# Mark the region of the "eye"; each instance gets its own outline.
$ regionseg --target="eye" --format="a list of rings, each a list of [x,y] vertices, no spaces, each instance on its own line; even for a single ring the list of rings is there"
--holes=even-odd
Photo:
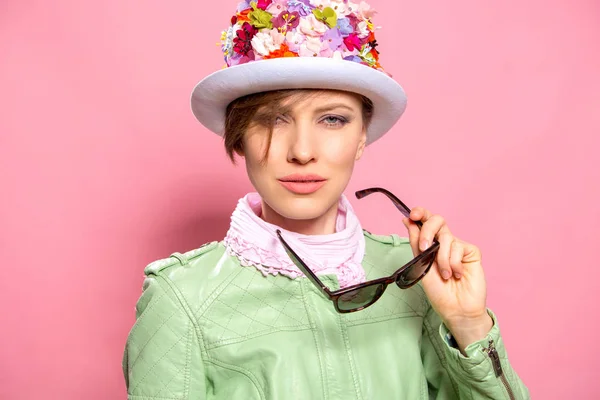
[[[287,121],[286,117],[283,115],[277,115],[274,120],[274,125],[280,125],[286,123]]]
[[[342,127],[348,123],[347,119],[343,117],[334,115],[330,115],[325,117],[321,120],[327,127]]]

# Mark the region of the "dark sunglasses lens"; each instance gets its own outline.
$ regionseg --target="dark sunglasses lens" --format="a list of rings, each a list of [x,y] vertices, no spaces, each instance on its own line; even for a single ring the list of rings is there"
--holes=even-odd
[[[357,289],[343,294],[337,300],[338,308],[342,311],[350,311],[360,309],[372,303],[381,296],[385,287],[385,284],[376,284]]]
[[[408,287],[413,285],[420,280],[431,266],[436,257],[437,251],[435,251],[424,256],[418,260],[398,276],[396,282],[399,287],[403,288]]]

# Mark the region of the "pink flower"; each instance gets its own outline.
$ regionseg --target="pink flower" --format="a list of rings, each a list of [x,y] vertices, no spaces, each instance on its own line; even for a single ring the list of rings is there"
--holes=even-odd
[[[266,11],[270,13],[275,17],[277,17],[281,12],[286,11],[287,7],[287,0],[275,0],[267,7]]]
[[[329,29],[326,24],[320,21],[312,14],[307,17],[303,18],[300,22],[299,26],[299,30],[307,36],[318,37],[322,35]]]
[[[302,57],[314,57],[318,56],[327,57],[332,56],[333,52],[329,47],[328,43],[322,42],[320,38],[316,37],[307,37],[305,42],[300,46],[299,55]]]
[[[266,10],[268,6],[270,6],[272,2],[272,0],[258,0],[257,4],[257,8],[264,10]]]
[[[357,34],[355,32],[344,38],[344,42],[348,50],[352,51],[356,49],[360,49],[361,45],[361,41]]]
[[[359,2],[361,3],[357,3],[349,2],[347,3],[348,11],[355,14],[361,19],[369,19],[373,17],[377,12],[373,9],[372,9],[370,5],[364,1]]]
[[[286,42],[290,50],[294,52],[299,52],[301,46],[306,40],[306,36],[303,34],[299,32],[295,31],[291,32],[286,33]]]

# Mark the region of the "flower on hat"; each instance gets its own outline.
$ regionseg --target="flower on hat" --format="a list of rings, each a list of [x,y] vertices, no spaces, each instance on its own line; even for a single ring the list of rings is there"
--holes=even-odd
[[[221,38],[221,49],[225,56],[230,55],[233,48],[233,40],[236,36],[236,32],[238,28],[238,25],[233,25],[228,28],[228,30],[223,32]]]
[[[352,33],[354,30],[348,18],[342,18],[337,20],[337,27],[342,35],[343,36],[345,37]]]
[[[331,28],[335,27],[337,24],[337,14],[331,7],[327,7],[322,10],[320,9],[313,9],[313,13],[317,19],[325,23]]]
[[[259,60],[286,57],[318,57],[357,62],[381,70],[374,32],[375,28],[371,20],[375,12],[366,1],[353,2],[348,0],[242,0],[238,5],[229,28],[222,32],[220,44],[227,66],[236,65]]]
[[[236,32],[236,37],[232,39],[234,44],[233,48],[238,54],[247,55],[252,48],[251,41],[254,35],[259,31],[249,23],[245,21],[241,28]]]
[[[338,28],[331,28],[324,34],[322,38],[323,42],[327,43],[330,48],[335,51],[336,50],[343,44],[343,38],[341,33]]]
[[[361,47],[361,42],[359,37],[356,33],[352,33],[343,40],[348,50],[352,51],[353,50]]]
[[[288,6],[288,11],[293,12],[297,12],[302,16],[307,16],[311,14],[314,7],[311,7],[310,2],[310,0],[290,0],[287,2]]]
[[[255,27],[259,29],[268,28],[266,29],[271,29],[273,25],[272,26],[272,21],[273,15],[270,13],[258,7],[256,3],[252,2],[251,4],[253,11],[249,12],[250,23]]]
[[[299,55],[302,57],[314,57],[319,56],[330,57],[333,52],[331,50],[326,42],[322,42],[319,37],[307,37],[305,42],[300,46]]]
[[[264,10],[267,10],[267,7],[271,6],[272,0],[258,0],[257,4],[257,8]]]
[[[263,57],[265,59],[275,58],[288,57],[296,57],[300,56],[296,53],[290,50],[287,44],[283,43],[280,48],[274,51]]]
[[[371,31],[366,21],[362,21],[357,24],[356,29],[357,32],[359,37],[362,38],[368,37]]]
[[[348,7],[347,1],[341,0],[310,0],[311,5],[312,5],[319,9],[331,8],[335,11],[338,16],[345,16],[349,12]]]
[[[288,11],[287,0],[273,0],[271,4],[266,8],[266,11],[270,13],[275,17],[277,17],[280,13],[284,11]]]
[[[320,36],[324,34],[328,28],[324,23],[318,20],[314,14],[309,15],[309,16],[302,18],[299,24],[299,30],[303,33],[308,36]]]
[[[283,32],[287,32],[287,31],[295,28],[299,25],[300,21],[300,16],[298,12],[286,12],[288,11],[279,13],[277,17],[273,21],[273,27],[277,28]]]
[[[291,51],[297,52],[300,50],[300,46],[306,41],[306,36],[300,32],[298,31],[291,31],[286,33],[286,43]]]
[[[376,13],[377,12],[373,9],[371,7],[367,2],[363,1],[362,0],[359,4],[348,2],[348,6],[353,9],[354,13],[361,19],[371,19]]]
[[[285,36],[277,31],[277,29],[273,29],[270,31],[264,30],[258,33],[253,37],[251,41],[252,47],[256,53],[262,56],[266,56],[275,51],[278,50],[285,39]]]

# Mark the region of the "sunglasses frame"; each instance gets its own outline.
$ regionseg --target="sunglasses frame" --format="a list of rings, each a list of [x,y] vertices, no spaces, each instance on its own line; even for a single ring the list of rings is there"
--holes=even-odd
[[[364,309],[375,303],[383,294],[389,284],[395,283],[402,289],[408,289],[420,281],[429,271],[435,259],[434,255],[423,273],[416,279],[409,284],[405,285],[401,285],[398,280],[398,277],[412,266],[435,253],[439,250],[439,243],[436,239],[431,246],[426,250],[401,267],[389,276],[376,279],[357,284],[342,289],[331,291],[305,263],[289,245],[281,235],[281,231],[277,229],[277,234],[285,249],[292,261],[297,260],[294,264],[319,288],[321,292],[333,302],[338,313],[349,313],[359,311]],[[340,309],[338,302],[340,297],[351,292],[373,286],[378,286],[383,285],[381,289],[376,292],[373,299],[366,304],[354,309]],[[385,189],[376,187],[361,190],[354,193],[358,200],[374,193],[381,193],[387,196],[405,217],[409,217],[411,210],[399,199],[393,194]],[[414,222],[422,229],[422,223],[419,221]]]

